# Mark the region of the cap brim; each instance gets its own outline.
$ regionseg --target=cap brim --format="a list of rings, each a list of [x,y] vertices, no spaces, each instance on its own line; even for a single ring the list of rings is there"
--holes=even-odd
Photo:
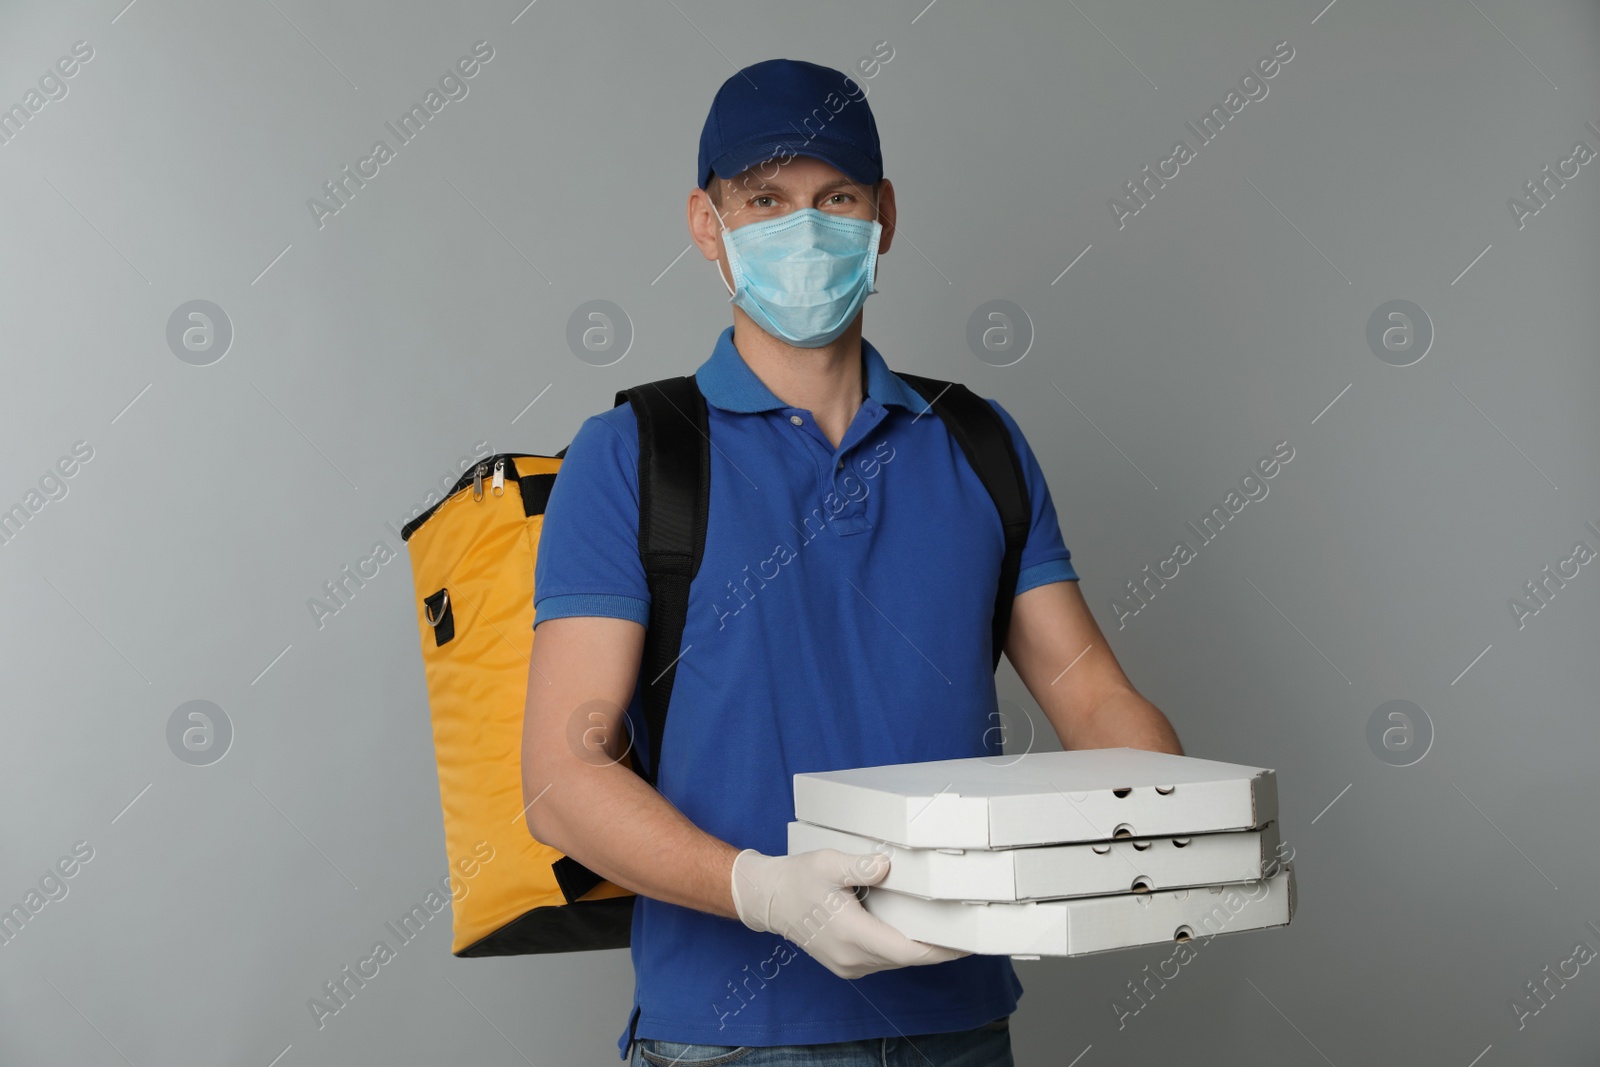
[[[754,166],[772,159],[783,161],[797,155],[819,159],[836,168],[853,181],[870,185],[882,179],[882,166],[851,145],[822,138],[791,135],[763,138],[740,145],[713,160],[707,172],[701,175],[701,187],[706,188],[713,174],[723,178],[731,178]]]

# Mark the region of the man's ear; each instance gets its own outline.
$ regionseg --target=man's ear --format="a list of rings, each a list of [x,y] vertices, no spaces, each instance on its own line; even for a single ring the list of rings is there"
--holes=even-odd
[[[894,236],[897,213],[893,184],[885,177],[881,182],[878,195],[878,220],[883,227],[878,252],[881,255],[889,250]]]
[[[721,224],[709,196],[704,190],[698,188],[690,192],[686,207],[688,223],[691,239],[708,261],[716,261],[722,253]]]

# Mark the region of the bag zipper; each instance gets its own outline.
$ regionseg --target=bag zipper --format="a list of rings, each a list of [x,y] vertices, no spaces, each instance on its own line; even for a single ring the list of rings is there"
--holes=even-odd
[[[474,501],[481,501],[483,497],[483,484],[486,476],[490,476],[492,470],[491,489],[496,496],[503,495],[508,468],[512,479],[521,481],[512,460],[519,458],[562,458],[536,453],[503,452],[492,454],[479,461],[473,469],[461,475],[442,499],[407,523],[401,529],[402,540],[408,540],[410,535],[440,507],[468,487],[472,488]]]

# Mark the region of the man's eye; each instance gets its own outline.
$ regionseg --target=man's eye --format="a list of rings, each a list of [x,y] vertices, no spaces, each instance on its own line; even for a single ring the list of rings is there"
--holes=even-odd
[[[759,204],[759,201],[766,200],[772,200],[773,197],[764,194],[756,197],[752,202],[760,206],[766,206]]]

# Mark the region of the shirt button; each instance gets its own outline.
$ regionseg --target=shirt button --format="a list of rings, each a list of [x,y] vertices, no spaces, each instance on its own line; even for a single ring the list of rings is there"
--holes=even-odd
[[[836,469],[842,470],[844,463],[842,459],[840,459],[837,464]]]
[[[797,415],[791,415],[790,418],[791,423],[796,426],[801,426],[803,422],[802,418]]]

